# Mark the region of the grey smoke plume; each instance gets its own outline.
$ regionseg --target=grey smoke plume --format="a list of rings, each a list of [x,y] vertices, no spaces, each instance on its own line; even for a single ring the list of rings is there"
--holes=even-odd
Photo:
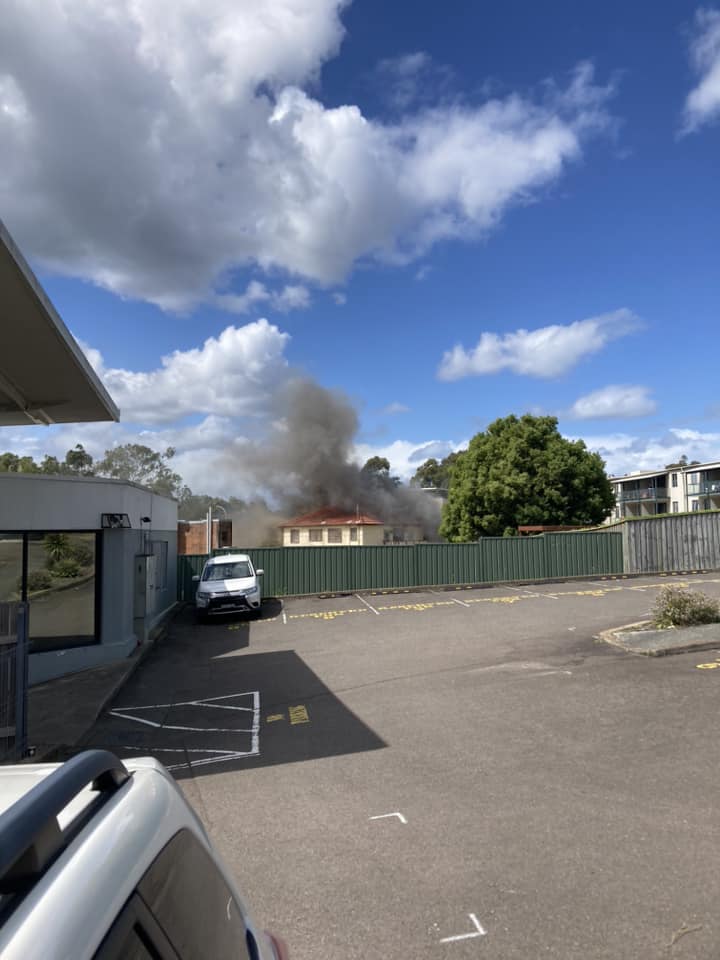
[[[356,411],[345,394],[325,389],[313,381],[294,379],[275,396],[274,406],[275,424],[268,438],[243,445],[236,466],[246,477],[251,478],[284,518],[326,507],[336,507],[352,512],[358,509],[391,525],[421,523],[426,537],[436,539],[440,516],[439,503],[422,491],[404,486],[397,487],[376,481],[350,459],[359,424]]]

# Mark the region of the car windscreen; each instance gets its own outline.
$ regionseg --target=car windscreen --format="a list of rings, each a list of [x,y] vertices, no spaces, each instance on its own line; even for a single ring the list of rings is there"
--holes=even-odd
[[[202,579],[206,581],[230,580],[250,577],[254,575],[248,561],[238,561],[236,562],[210,565],[205,568]]]

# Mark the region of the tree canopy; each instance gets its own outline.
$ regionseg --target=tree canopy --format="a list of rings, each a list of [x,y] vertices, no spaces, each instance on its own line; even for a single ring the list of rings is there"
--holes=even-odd
[[[460,452],[453,452],[440,461],[431,457],[418,467],[411,480],[411,484],[415,486],[445,489],[449,487],[452,468],[460,456]]]
[[[103,459],[96,464],[96,474],[103,476],[137,483],[147,487],[157,493],[168,496],[179,497],[183,491],[182,478],[170,468],[169,463],[176,451],[171,446],[163,453],[155,451],[145,445],[128,443],[106,451]]]
[[[515,535],[517,526],[522,524],[579,525],[600,523],[614,506],[614,495],[599,454],[589,452],[582,440],[570,441],[560,435],[555,417],[526,415],[519,418],[513,415],[493,421],[485,431],[474,436],[467,449],[455,462],[440,530],[441,535],[453,542],[471,541],[483,536],[508,536]]]
[[[373,456],[367,460],[361,469],[361,473],[370,480],[373,485],[385,488],[393,488],[398,486],[402,483],[399,478],[390,474],[390,463],[387,458],[379,456]]]

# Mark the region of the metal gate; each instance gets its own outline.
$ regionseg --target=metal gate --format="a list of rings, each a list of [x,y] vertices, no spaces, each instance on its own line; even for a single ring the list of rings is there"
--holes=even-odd
[[[28,604],[19,602],[0,603],[0,763],[20,760],[27,752],[27,702],[28,680]]]

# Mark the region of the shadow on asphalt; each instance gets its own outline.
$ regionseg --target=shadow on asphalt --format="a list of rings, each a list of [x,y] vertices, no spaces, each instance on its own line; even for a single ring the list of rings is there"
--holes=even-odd
[[[82,747],[104,747],[126,758],[153,755],[170,769],[177,779],[205,776],[244,769],[381,749],[387,744],[338,699],[294,650],[249,652],[253,623],[242,617],[217,617],[208,623],[196,624],[193,611],[185,608],[175,620],[166,638],[153,649],[122,691],[84,739]],[[272,601],[263,604],[263,617],[273,616]]]

